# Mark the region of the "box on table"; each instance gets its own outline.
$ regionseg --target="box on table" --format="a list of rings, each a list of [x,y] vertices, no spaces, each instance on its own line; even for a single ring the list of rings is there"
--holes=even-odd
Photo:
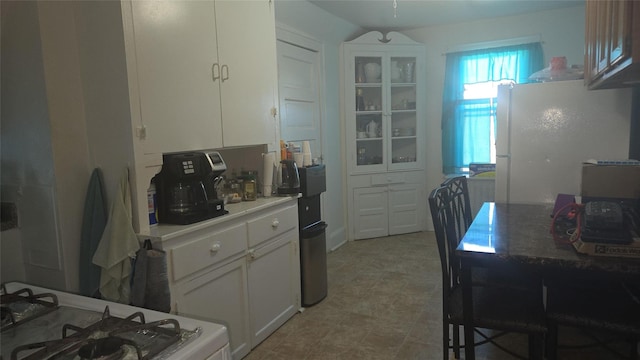
[[[597,165],[584,163],[582,169],[582,177],[581,194],[583,198],[586,197],[630,199],[640,199],[640,165]]]
[[[488,163],[471,163],[469,166],[469,177],[495,177],[496,164]]]

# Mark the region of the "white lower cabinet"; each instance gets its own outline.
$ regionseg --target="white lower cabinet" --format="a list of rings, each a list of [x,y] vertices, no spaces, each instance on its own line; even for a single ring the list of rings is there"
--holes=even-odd
[[[250,297],[251,329],[252,344],[258,344],[264,340],[273,332],[295,314],[299,307],[300,279],[290,268],[298,266],[299,262],[294,259],[298,254],[297,238],[297,234],[288,234],[262,247],[250,251],[248,270],[248,285]]]
[[[253,346],[258,344],[274,331],[288,319],[293,316],[300,306],[300,266],[299,257],[297,204],[276,210],[254,218],[248,221],[249,246],[248,267],[248,283],[250,299],[249,303],[251,316],[251,337]]]
[[[392,182],[388,185],[384,185],[377,181],[378,174],[371,177],[371,181],[367,182],[361,179],[368,179],[368,176],[362,176],[354,180],[355,186],[352,190],[352,196],[350,200],[352,219],[353,239],[364,239],[421,231],[425,229],[426,213],[426,190],[423,182],[404,182],[393,177],[385,178],[383,182]]]
[[[243,257],[184,283],[179,288],[176,304],[176,313],[183,316],[192,317],[223,324],[228,328],[233,358],[238,359],[248,354],[251,348],[249,325],[249,316],[247,282],[247,265],[244,257]]]
[[[379,237],[388,235],[388,190],[386,186],[383,187],[359,188],[353,189],[354,219],[354,223],[355,239],[359,239]]]
[[[276,201],[277,205],[261,206],[259,210],[246,210],[246,215],[230,217],[230,221],[215,220],[211,226],[193,226],[198,230],[190,231],[179,230],[181,235],[155,239],[167,253],[170,287],[173,304],[172,310],[177,314],[223,324],[228,328],[233,359],[241,359],[291,317],[300,309],[300,274],[297,209],[297,199],[293,197],[287,200]]]

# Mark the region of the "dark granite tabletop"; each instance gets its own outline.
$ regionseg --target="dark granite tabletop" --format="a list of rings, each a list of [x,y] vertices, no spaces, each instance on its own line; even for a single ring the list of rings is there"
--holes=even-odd
[[[550,232],[552,205],[533,205],[485,203],[474,219],[472,224],[457,248],[457,252],[463,261],[484,261],[518,263],[542,267],[546,269],[564,269],[587,270],[635,277],[640,275],[640,258],[586,255],[578,253],[573,246],[569,244],[556,242]]]

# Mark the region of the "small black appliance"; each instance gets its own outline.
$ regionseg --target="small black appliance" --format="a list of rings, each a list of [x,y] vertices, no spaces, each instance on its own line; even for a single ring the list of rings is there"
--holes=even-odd
[[[163,163],[161,171],[152,179],[156,184],[158,204],[158,222],[163,223],[186,225],[229,213],[224,208],[224,202],[216,197],[214,184],[215,175],[210,157],[207,152],[186,152],[178,153],[163,154]]]
[[[281,195],[285,195],[298,194],[300,191],[300,178],[297,165],[294,160],[289,159],[285,159],[280,161],[277,177],[277,193]]]

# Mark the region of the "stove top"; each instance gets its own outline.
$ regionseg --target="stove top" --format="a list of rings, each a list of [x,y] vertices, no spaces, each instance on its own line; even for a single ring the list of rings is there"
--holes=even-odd
[[[228,336],[225,327],[220,325],[91,298],[15,283],[2,285],[2,306],[3,310],[0,359],[124,359],[204,359],[228,344]]]

